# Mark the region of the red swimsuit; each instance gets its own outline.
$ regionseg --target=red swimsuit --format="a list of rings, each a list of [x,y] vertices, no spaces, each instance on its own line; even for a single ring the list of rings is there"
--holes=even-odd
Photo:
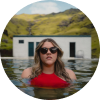
[[[69,86],[71,84],[63,80],[53,73],[54,74],[49,74],[41,73],[39,76],[32,79],[31,78],[30,84],[36,87],[47,88],[64,88]]]

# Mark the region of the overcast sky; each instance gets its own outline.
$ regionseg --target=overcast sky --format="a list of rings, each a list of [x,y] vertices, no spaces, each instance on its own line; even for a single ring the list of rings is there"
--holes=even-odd
[[[16,14],[20,14],[24,13],[29,14],[49,14],[53,12],[58,13],[56,12],[61,12],[71,8],[77,8],[67,3],[59,1],[49,0],[45,0],[43,1],[42,1],[30,4],[31,5],[26,5],[26,6],[16,13]]]

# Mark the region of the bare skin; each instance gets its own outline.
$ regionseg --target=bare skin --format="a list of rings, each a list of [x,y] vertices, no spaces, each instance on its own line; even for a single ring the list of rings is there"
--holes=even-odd
[[[29,77],[31,74],[32,67],[28,67],[30,68],[25,69],[22,74],[21,77],[24,78],[29,78]],[[73,80],[77,80],[77,79],[74,72],[71,70],[66,68],[66,72],[68,73],[70,78]],[[48,74],[50,74],[49,72]],[[44,73],[45,73],[45,72],[44,71]],[[64,79],[63,78],[63,80],[64,80]]]
[[[48,48],[48,51],[46,54],[42,54],[40,51],[40,57],[42,61],[43,71],[43,73],[47,74],[51,74],[54,73],[54,64],[57,58],[57,52],[53,54],[50,52]],[[28,67],[30,68],[25,69],[22,74],[21,77],[24,78],[29,78],[29,77],[31,74],[32,67]],[[66,71],[69,75],[69,76],[72,80],[76,80],[76,78],[75,74],[72,70],[68,69],[65,69]],[[50,42],[45,42],[42,47],[50,48],[53,47],[54,47],[52,43]],[[49,60],[48,57],[51,57]],[[62,78],[61,78],[61,79],[65,80]]]
[[[48,50],[48,52],[46,54],[42,54],[40,51],[40,57],[42,61],[43,71],[43,73],[50,74],[54,73],[54,64],[57,58],[57,52],[53,54],[50,52],[50,50]],[[43,48],[44,47],[49,48],[54,47],[52,43],[50,42],[45,42],[42,47]],[[49,60],[48,57],[51,57]]]

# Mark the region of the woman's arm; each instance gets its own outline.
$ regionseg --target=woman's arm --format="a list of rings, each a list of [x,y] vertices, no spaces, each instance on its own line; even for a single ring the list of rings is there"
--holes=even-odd
[[[31,74],[32,67],[28,67],[30,68],[25,69],[22,73],[21,77],[24,78],[29,78],[29,77]]]
[[[75,73],[71,70],[66,68],[65,69],[67,73],[68,73],[70,78],[73,80],[77,80]]]

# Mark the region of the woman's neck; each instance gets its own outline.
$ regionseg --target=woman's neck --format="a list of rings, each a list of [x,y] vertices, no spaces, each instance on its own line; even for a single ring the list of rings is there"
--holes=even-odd
[[[43,64],[42,67],[43,65],[43,73],[50,74],[54,73],[54,64],[52,65],[47,65]]]

